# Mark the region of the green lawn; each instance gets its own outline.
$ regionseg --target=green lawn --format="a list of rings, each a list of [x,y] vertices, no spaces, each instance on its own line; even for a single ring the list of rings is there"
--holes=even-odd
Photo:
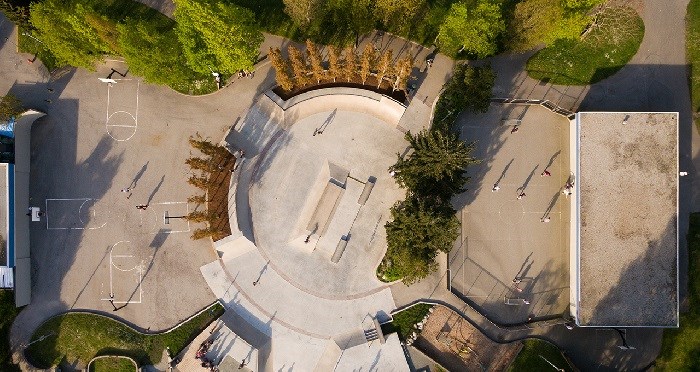
[[[96,359],[90,366],[90,372],[138,372],[132,361],[126,358],[120,357],[108,357]]]
[[[509,371],[516,372],[526,372],[555,371],[551,364],[566,371],[573,371],[573,369],[563,356],[558,348],[549,342],[537,339],[529,339],[522,342],[524,346],[509,368]]]
[[[405,341],[411,334],[415,330],[414,325],[421,321],[429,312],[433,305],[423,304],[418,304],[409,308],[399,312],[393,315],[393,321],[382,326],[383,333],[388,334],[397,332],[400,339]]]
[[[700,0],[690,0],[687,8],[686,31],[686,51],[687,61],[690,67],[690,87],[693,112],[696,113],[700,111]],[[700,127],[700,121],[695,119],[696,125]]]
[[[18,366],[12,364],[10,350],[9,338],[10,328],[15,318],[19,313],[21,309],[15,308],[14,294],[12,291],[4,290],[0,290],[0,371],[5,371],[10,372],[15,371],[19,372],[20,370]]]
[[[38,340],[47,335],[42,341],[35,342],[25,351],[25,355],[37,368],[48,368],[64,363],[73,364],[77,363],[85,365],[95,356],[104,355],[116,355],[129,356],[140,365],[159,363],[163,350],[168,346],[173,355],[178,353],[214,320],[224,313],[224,308],[217,302],[206,311],[171,332],[152,335],[145,335],[138,333],[123,323],[101,316],[85,313],[70,313],[55,317],[42,324],[34,333],[32,341]]]
[[[560,39],[533,55],[527,63],[526,69],[532,78],[548,81],[555,84],[572,85],[585,85],[595,83],[612,75],[624,66],[636,54],[644,34],[644,28],[643,21],[633,9],[625,7],[608,8],[598,16],[598,26],[593,29],[581,40]]]
[[[661,371],[700,371],[700,260],[700,213],[691,213],[690,218],[690,224],[687,238],[689,255],[688,277],[688,293],[689,311],[680,317],[680,328],[664,330],[661,351],[656,363],[656,368]]]

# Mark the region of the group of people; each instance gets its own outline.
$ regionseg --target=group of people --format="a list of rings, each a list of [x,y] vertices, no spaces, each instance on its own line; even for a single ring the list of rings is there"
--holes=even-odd
[[[244,77],[253,78],[254,72],[252,71],[242,70],[237,73],[237,76],[239,79]]]
[[[213,339],[208,339],[201,343],[200,346],[195,355],[195,359],[199,359],[202,361],[201,366],[209,369],[213,372],[219,372],[218,365],[214,363],[214,361],[207,359],[206,355],[210,348],[213,343]]]

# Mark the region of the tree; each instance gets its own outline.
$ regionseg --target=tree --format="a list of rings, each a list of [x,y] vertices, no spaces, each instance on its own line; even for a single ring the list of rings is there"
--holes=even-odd
[[[383,22],[385,26],[399,30],[405,30],[411,26],[413,20],[416,18],[420,11],[426,7],[426,0],[375,0],[375,11],[376,17]]]
[[[9,0],[0,0],[0,10],[10,21],[23,28],[26,29],[30,27],[29,20],[30,14],[29,3],[22,2]]]
[[[559,39],[575,39],[579,37],[592,18],[587,14],[589,8],[587,4],[596,4],[597,0],[565,0],[564,2],[547,0],[525,0],[516,4],[508,34],[507,43],[509,48],[515,50],[528,50],[540,44],[550,44]],[[573,8],[567,8],[570,4]],[[580,5],[586,7],[579,8]]]
[[[101,59],[103,55],[112,52],[107,44],[103,41],[95,28],[87,21],[86,16],[93,11],[76,0],[48,0],[32,3],[30,7],[30,22],[35,29],[31,32],[56,58],[59,63],[94,70],[95,63]]]
[[[222,0],[175,0],[176,7],[174,15],[177,22],[176,31],[178,38],[183,45],[184,55],[189,66],[195,71],[206,74],[213,70],[225,74],[232,74],[241,70],[252,70],[253,66],[258,54],[258,49],[263,40],[262,34],[258,28],[252,11],[229,3]]]
[[[471,144],[467,145],[456,136],[453,132],[432,131],[422,131],[414,135],[409,132],[404,136],[414,151],[405,159],[398,154],[398,162],[388,169],[395,174],[395,179],[399,186],[408,189],[411,193],[421,196],[433,195],[447,202],[451,196],[464,191],[463,187],[468,178],[465,174],[466,166],[480,162],[471,156],[475,146]]]
[[[484,58],[497,52],[497,39],[505,29],[505,24],[502,18],[500,3],[495,3],[490,0],[479,0],[474,7],[466,3],[459,2],[452,5],[449,13],[440,27],[436,42],[444,53],[453,57],[464,51],[479,58]]]
[[[119,35],[118,42],[121,53],[128,65],[131,72],[142,77],[149,83],[164,84],[173,87],[182,86],[195,76],[200,75],[188,67],[182,60],[183,51],[174,29],[174,22],[168,20],[164,22],[144,21],[133,19],[128,19],[124,22],[117,25]]]
[[[7,95],[0,97],[0,121],[9,121],[13,117],[18,117],[23,111],[22,103],[18,98],[11,94],[7,94]]]
[[[357,40],[359,36],[370,32],[374,29],[375,21],[373,13],[373,4],[374,0],[327,0],[323,17],[327,25],[333,29],[334,34],[346,36],[348,35],[353,36]]]
[[[275,71],[275,77],[277,82],[281,88],[287,91],[291,91],[294,85],[294,84],[289,71],[289,64],[287,60],[282,57],[281,52],[278,48],[273,49],[271,46],[269,50],[268,56]]]
[[[376,77],[377,81],[377,88],[380,88],[382,83],[385,76],[390,74],[392,69],[392,63],[393,59],[392,50],[389,49],[384,52],[379,60],[377,64],[377,73]]]
[[[451,79],[446,83],[442,94],[436,105],[432,126],[433,130],[445,131],[449,131],[457,116],[464,110],[472,112],[486,112],[489,108],[493,85],[495,80],[495,74],[490,66],[475,67],[462,64],[455,67],[454,73]]]
[[[202,238],[212,237],[218,234],[219,232],[218,230],[210,226],[210,227],[203,228],[197,229],[194,230],[192,236],[191,234],[191,239],[195,240],[204,239]]]
[[[306,85],[309,81],[308,76],[308,71],[304,57],[300,50],[292,45],[288,46],[288,52],[291,65],[292,69],[294,75],[295,85],[299,87]]]
[[[321,55],[317,47],[311,40],[307,39],[306,42],[307,49],[306,50],[309,60],[311,69],[311,73],[318,83],[324,78],[325,73],[325,69],[323,68]]]
[[[282,0],[285,6],[284,11],[292,19],[294,23],[300,26],[306,27],[320,15],[323,11],[325,0]]]
[[[185,163],[193,170],[201,170],[210,173],[218,169],[216,167],[212,162],[210,158],[191,157],[186,159]]]
[[[354,49],[351,47],[346,47],[344,53],[342,66],[343,68],[343,75],[349,83],[358,71],[357,58]]]
[[[426,277],[438,267],[435,261],[436,255],[440,252],[449,252],[459,234],[460,225],[451,206],[445,201],[426,200],[411,195],[407,200],[397,202],[391,209],[392,220],[384,224],[387,235],[387,251],[383,261],[390,267],[392,272],[402,277],[402,281],[408,285]]]
[[[340,58],[338,49],[332,45],[328,45],[328,57],[329,67],[327,73],[329,78],[332,78],[335,83],[336,79],[341,76],[343,66],[340,63]]]
[[[200,194],[196,194],[198,195],[193,195],[187,198],[188,203],[193,203],[197,205],[199,205],[203,204],[207,202],[206,195]]]
[[[375,50],[371,43],[368,43],[365,47],[361,56],[360,65],[360,69],[359,74],[364,85],[371,72],[376,56]]]
[[[407,52],[404,56],[397,61],[395,69],[395,77],[393,85],[393,90],[407,90],[407,83],[411,73],[414,64],[414,60],[410,52]]]
[[[188,179],[188,183],[198,188],[207,191],[210,184],[210,183],[208,178],[202,175],[199,176],[195,175],[191,175]]]
[[[197,133],[193,136],[190,136],[188,141],[189,141],[190,146],[201,151],[204,154],[212,157],[223,154],[226,150],[222,147],[216,145],[207,139],[203,139],[199,133]]]

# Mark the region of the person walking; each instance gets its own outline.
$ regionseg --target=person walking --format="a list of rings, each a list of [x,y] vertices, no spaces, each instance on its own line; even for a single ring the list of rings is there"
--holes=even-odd
[[[518,200],[520,200],[527,195],[523,192],[521,192],[517,197]]]
[[[541,218],[541,222],[543,223],[547,223],[551,221],[551,218],[547,216],[548,217]]]
[[[547,176],[547,177],[551,176],[551,173],[547,170],[546,169],[541,173],[541,177],[543,176]]]
[[[519,126],[517,125],[515,125],[512,129],[510,133],[512,134],[518,131],[519,130]]]
[[[500,186],[498,184],[494,184],[494,185],[491,191],[494,192],[498,192],[496,191],[500,190]]]

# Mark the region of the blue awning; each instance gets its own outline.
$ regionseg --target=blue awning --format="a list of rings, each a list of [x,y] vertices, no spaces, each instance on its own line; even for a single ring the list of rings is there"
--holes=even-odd
[[[0,124],[0,136],[11,137],[9,138],[14,138],[14,130],[15,118],[13,117],[11,118],[10,118],[9,122]]]

